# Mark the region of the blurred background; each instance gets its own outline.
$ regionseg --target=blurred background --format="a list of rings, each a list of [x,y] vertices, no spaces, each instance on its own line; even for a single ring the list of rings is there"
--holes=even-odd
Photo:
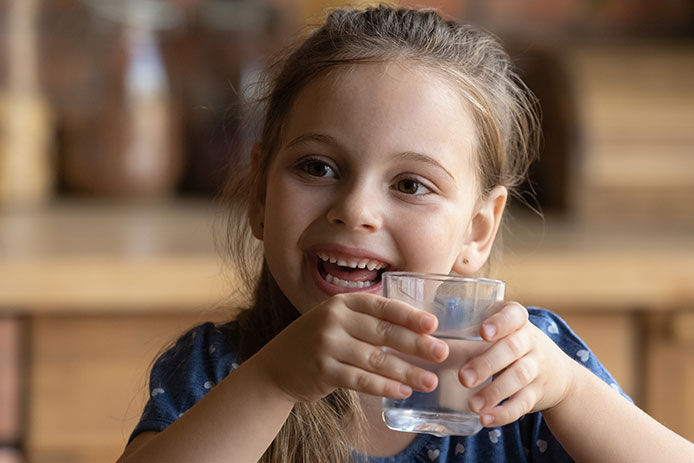
[[[0,5],[0,462],[115,462],[146,401],[148,365],[160,349],[193,323],[228,318],[229,295],[235,283],[234,270],[224,266],[216,245],[223,209],[214,199],[227,173],[228,160],[238,154],[239,95],[256,77],[269,55],[288,43],[301,26],[319,21],[325,8],[346,3],[316,0],[4,0]],[[688,439],[694,439],[694,7],[691,0],[441,0],[410,2],[438,8],[449,16],[482,25],[502,38],[528,85],[541,100],[545,138],[542,159],[534,165],[525,196],[531,206],[514,203],[493,275],[507,281],[510,298],[558,311],[586,341],[640,407]]]

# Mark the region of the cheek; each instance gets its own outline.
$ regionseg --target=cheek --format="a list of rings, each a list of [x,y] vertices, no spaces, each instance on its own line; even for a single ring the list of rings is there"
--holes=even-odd
[[[403,228],[404,232],[400,234],[400,241],[409,251],[409,261],[422,268],[431,269],[435,267],[437,272],[448,273],[463,245],[467,226],[466,215],[458,209],[448,209],[429,214],[419,214],[410,221],[410,225]]]

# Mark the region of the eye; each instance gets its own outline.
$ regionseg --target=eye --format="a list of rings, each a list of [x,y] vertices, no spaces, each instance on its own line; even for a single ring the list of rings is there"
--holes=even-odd
[[[420,195],[429,193],[432,191],[421,183],[411,178],[407,178],[397,181],[395,185],[395,189],[399,192],[410,195]]]
[[[309,175],[315,177],[335,177],[335,173],[331,166],[324,162],[319,160],[312,159],[301,163],[298,167],[303,171]]]

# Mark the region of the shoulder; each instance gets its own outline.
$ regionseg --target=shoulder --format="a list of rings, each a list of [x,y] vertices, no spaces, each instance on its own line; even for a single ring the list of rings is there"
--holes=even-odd
[[[632,398],[625,394],[615,379],[602,364],[594,353],[589,347],[569,326],[560,316],[546,309],[535,307],[528,307],[529,320],[542,331],[570,357],[590,370],[608,384],[629,400]]]
[[[172,423],[199,400],[234,369],[238,367],[237,360],[239,330],[237,322],[231,322],[221,325],[206,322],[187,331],[178,338],[172,346],[164,351],[155,361],[150,372],[149,387],[149,397],[140,421],[130,437],[130,442],[137,435],[146,431],[160,431]]]
[[[541,330],[570,356],[576,359],[584,358],[582,349],[587,349],[586,345],[561,317],[554,313],[546,309],[535,307],[528,307],[529,321]]]
[[[215,384],[225,377],[231,370],[237,366],[236,361],[238,349],[238,324],[234,321],[219,326],[209,322],[197,326],[189,330],[179,337],[173,346],[160,355],[153,366],[150,381],[151,385],[156,384],[157,381],[168,382],[185,379],[189,381],[195,377],[203,377]]]
[[[231,353],[238,350],[238,338],[239,330],[237,321],[232,321],[224,324],[215,324],[211,322],[203,323],[188,330],[177,339],[173,346],[166,351],[160,358],[172,356],[178,356],[205,355],[205,352],[210,355],[217,353],[217,355]]]

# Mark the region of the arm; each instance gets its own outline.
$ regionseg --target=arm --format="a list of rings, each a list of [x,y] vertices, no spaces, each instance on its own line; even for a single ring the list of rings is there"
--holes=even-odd
[[[623,397],[591,372],[573,360],[571,367],[573,380],[566,396],[558,405],[542,412],[549,428],[568,453],[578,462],[599,462],[603,461],[620,462],[655,461],[694,461],[694,445],[662,425]]]
[[[431,361],[442,361],[448,354],[447,344],[427,334],[436,330],[436,318],[401,302],[362,293],[333,297],[298,318],[259,351],[224,379],[180,418],[160,433],[141,435],[132,442],[118,463],[150,462],[225,461],[258,461],[289,415],[295,402],[315,402],[338,388],[345,388],[373,395],[400,398],[408,396],[413,390],[430,391],[436,387],[436,376],[384,351],[380,346],[384,346]]]
[[[259,368],[257,358],[253,357],[243,364],[215,387],[179,419],[162,432],[151,435],[142,435],[146,442],[138,442],[140,435],[129,445],[136,450],[128,451],[119,459],[117,463],[160,462],[226,462],[232,460],[242,462],[256,462],[272,441],[289,414],[294,404],[288,397],[263,376]]]
[[[467,387],[474,387],[494,374],[499,374],[490,384],[475,394],[470,403],[471,409],[481,415],[481,421],[484,426],[499,426],[511,423],[527,413],[541,411],[551,431],[567,452],[577,461],[599,462],[604,461],[628,462],[639,461],[694,461],[694,445],[666,428],[625,399],[589,370],[569,357],[539,329],[529,322],[527,310],[517,303],[508,303],[502,310],[485,321],[480,332],[483,339],[495,342],[488,350],[461,368],[460,380]]]

